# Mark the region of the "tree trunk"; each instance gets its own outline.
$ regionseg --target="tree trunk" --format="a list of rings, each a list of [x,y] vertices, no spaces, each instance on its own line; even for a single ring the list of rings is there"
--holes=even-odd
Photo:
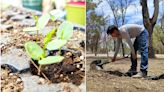
[[[97,56],[98,46],[99,36],[96,36],[96,40],[95,47],[95,56]]]
[[[149,34],[149,58],[155,58],[155,54],[153,46],[153,41],[152,34]],[[153,29],[152,28],[152,30],[153,30]]]
[[[108,46],[107,41],[106,39],[106,49],[107,57],[109,57],[108,53],[108,49],[107,44]]]
[[[142,6],[142,9],[143,21],[145,28],[148,30],[149,34],[149,58],[155,58],[155,55],[153,47],[153,38],[152,37],[153,29],[156,23],[159,11],[159,1],[158,0],[154,0],[154,12],[152,18],[149,17],[149,13],[147,4],[147,0],[141,0],[140,2]]]

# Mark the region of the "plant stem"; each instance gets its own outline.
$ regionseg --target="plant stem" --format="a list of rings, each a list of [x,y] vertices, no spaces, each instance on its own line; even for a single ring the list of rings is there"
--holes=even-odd
[[[61,53],[61,48],[59,48],[59,56]]]
[[[34,65],[37,70],[39,70],[38,66],[35,64],[33,60],[30,60],[33,65]],[[41,73],[45,79],[49,81],[50,82],[51,82],[43,72],[41,72]]]
[[[39,30],[37,30],[36,42],[37,41],[39,41]]]

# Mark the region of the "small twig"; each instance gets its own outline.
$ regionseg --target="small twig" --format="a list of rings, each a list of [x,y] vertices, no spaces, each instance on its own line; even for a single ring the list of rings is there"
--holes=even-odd
[[[77,74],[81,77],[83,78],[85,75],[79,73],[82,71],[78,71],[74,73]]]
[[[57,73],[61,72],[62,69],[60,68],[57,72],[56,74],[59,74]]]
[[[35,68],[39,69],[37,65],[35,64],[33,60],[30,60],[35,67]]]
[[[41,64],[40,66],[39,64],[38,75],[40,75],[41,68]]]
[[[47,81],[48,79],[48,82],[51,82],[43,72],[40,73],[44,76],[44,77]]]
[[[86,76],[80,73],[82,71],[78,71],[74,73],[77,74],[81,77],[84,78],[82,77]]]
[[[83,78],[84,78],[84,75],[80,74],[78,75]]]
[[[43,72],[41,72],[41,73],[45,79],[49,81],[50,82],[51,82]],[[33,60],[30,60],[35,67],[35,69],[36,67],[38,71],[39,70],[38,66],[35,64]]]

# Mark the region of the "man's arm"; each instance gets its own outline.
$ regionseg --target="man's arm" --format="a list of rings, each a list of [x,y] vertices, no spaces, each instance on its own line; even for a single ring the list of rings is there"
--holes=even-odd
[[[132,58],[135,59],[137,58],[135,52],[132,42],[129,35],[127,33],[126,38],[126,40],[131,50],[132,54]]]
[[[116,49],[115,53],[113,57],[112,62],[114,62],[116,58],[119,51],[120,46],[121,42],[122,39],[120,38],[117,39]]]

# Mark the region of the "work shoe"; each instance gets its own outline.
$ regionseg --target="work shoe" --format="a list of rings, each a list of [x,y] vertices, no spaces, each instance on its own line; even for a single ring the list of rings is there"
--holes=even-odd
[[[135,75],[131,76],[134,78],[146,78],[147,76],[147,71],[141,71],[139,72]]]
[[[129,68],[131,69],[127,70],[129,71],[125,73],[126,75],[131,77],[132,76],[137,74],[137,73],[136,69]]]

